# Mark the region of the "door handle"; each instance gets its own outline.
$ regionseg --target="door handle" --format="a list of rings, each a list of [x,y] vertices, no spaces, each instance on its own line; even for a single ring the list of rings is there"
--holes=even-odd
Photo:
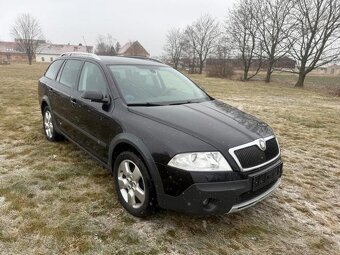
[[[52,94],[54,94],[55,93],[53,89],[51,88],[49,88],[49,92]]]

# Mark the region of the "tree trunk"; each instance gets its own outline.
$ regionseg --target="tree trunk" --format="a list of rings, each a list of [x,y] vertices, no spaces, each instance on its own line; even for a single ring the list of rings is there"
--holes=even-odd
[[[306,76],[307,75],[303,72],[300,72],[299,75],[298,79],[295,85],[295,87],[301,87],[301,89],[304,85],[304,83]]]
[[[202,74],[204,62],[200,60],[199,67],[199,74]]]
[[[222,73],[223,77],[226,77],[226,61],[224,56],[223,63],[223,69]]]
[[[195,69],[195,56],[192,60],[191,69],[191,73],[194,73]]]
[[[246,65],[245,64],[243,76],[243,81],[247,81],[248,79],[249,67]]]
[[[270,61],[268,65],[267,71],[266,75],[265,82],[268,83],[271,81],[271,77],[273,65],[272,61]]]
[[[33,57],[31,54],[28,54],[28,59],[29,65],[32,65],[32,61]]]
[[[174,67],[177,71],[178,67],[178,61],[174,61]]]

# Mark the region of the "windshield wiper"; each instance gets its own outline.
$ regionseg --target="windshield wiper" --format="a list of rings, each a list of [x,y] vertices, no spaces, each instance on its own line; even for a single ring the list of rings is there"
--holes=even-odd
[[[178,105],[187,104],[196,103],[200,103],[198,101],[194,101],[188,100],[189,101],[184,101],[172,103],[167,104],[170,105]]]
[[[164,106],[163,104],[148,102],[144,102],[146,103],[134,103],[126,104],[129,106]]]

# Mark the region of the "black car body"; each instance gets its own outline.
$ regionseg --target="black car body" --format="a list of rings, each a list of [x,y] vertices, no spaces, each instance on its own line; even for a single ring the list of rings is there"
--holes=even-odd
[[[119,154],[125,151],[131,151],[139,157],[146,167],[154,195],[155,202],[162,208],[197,214],[212,214],[234,212],[249,207],[266,197],[279,185],[282,173],[282,164],[278,142],[271,128],[260,120],[229,105],[209,97],[205,101],[158,105],[149,103],[128,105],[117,85],[117,78],[108,66],[121,65],[129,65],[155,67],[168,67],[161,63],[152,60],[121,57],[101,57],[89,55],[66,54],[58,59],[59,63],[50,66],[47,72],[39,81],[39,102],[43,113],[47,106],[53,118],[53,131],[64,136],[86,151],[109,169],[114,171],[114,164]],[[191,152],[219,152],[231,167],[231,171],[190,171],[170,166],[169,162],[177,155]],[[90,63],[98,67],[107,85],[107,91],[102,97],[95,93],[84,95],[79,89],[79,82],[84,63]],[[75,83],[71,86],[65,86],[61,80],[63,71],[66,78],[72,76]],[[65,72],[65,65],[71,61],[80,61],[70,69],[71,76]],[[125,206],[134,215],[141,216]],[[193,154],[195,157],[202,154]]]

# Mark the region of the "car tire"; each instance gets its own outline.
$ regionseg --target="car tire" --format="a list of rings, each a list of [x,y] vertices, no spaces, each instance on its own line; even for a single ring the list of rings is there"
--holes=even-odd
[[[113,175],[116,192],[119,200],[123,207],[131,214],[137,217],[146,217],[152,213],[153,213],[156,207],[156,203],[154,187],[152,181],[145,165],[141,159],[135,153],[128,151],[119,154],[116,159],[114,164]]]
[[[43,110],[43,127],[44,133],[47,139],[48,140],[53,142],[58,141],[61,139],[61,135],[55,130],[55,122],[51,111],[49,107],[47,105]]]

